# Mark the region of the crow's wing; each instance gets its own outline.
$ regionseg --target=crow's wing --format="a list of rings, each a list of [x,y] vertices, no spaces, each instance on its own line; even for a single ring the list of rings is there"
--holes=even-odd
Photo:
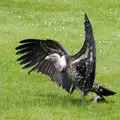
[[[85,29],[85,41],[80,51],[76,54],[72,56],[72,63],[75,67],[76,65],[76,70],[78,74],[78,75],[81,79],[79,83],[81,89],[87,89],[85,90],[89,89],[88,90],[92,88],[94,81],[95,75],[96,59],[96,46],[93,33],[92,26],[86,14],[85,15],[85,23],[84,21]]]
[[[51,80],[55,82],[61,86],[69,92],[70,86],[69,79],[68,81],[67,73],[62,73],[60,72],[54,67],[53,62],[49,61],[50,60],[45,60],[45,57],[51,54],[56,53],[60,55],[60,56],[64,55],[68,55],[68,53],[62,45],[58,42],[54,40],[47,40],[32,39],[28,39],[20,41],[21,45],[17,47],[16,46],[16,50],[18,50],[16,54],[20,54],[22,56],[18,58],[17,61],[19,61],[22,66],[24,63],[23,69],[30,68],[28,67],[33,67],[29,72],[35,71],[40,72],[49,76],[50,76]]]

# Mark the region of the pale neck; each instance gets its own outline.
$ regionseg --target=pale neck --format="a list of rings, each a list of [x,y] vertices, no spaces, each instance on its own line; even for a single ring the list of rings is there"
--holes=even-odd
[[[60,72],[61,71],[66,67],[66,63],[65,56],[59,57],[61,56],[58,56],[55,64],[56,70],[57,68]]]
[[[58,54],[56,57],[55,65],[56,64],[60,65],[61,58]]]

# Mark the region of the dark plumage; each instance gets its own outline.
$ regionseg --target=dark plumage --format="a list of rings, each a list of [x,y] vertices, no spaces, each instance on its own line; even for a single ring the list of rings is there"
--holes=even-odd
[[[67,74],[57,70],[54,65],[53,61],[52,61],[45,59],[45,58],[51,54],[57,53],[57,54],[61,56],[66,55],[68,55],[68,53],[62,46],[61,44],[56,41],[52,40],[45,40],[29,39],[25,39],[27,40],[23,40],[19,42],[23,45],[21,45],[16,48],[16,50],[20,50],[16,53],[19,54],[25,54],[16,60],[21,62],[20,63],[21,65],[24,64],[23,69],[28,68],[34,66],[28,73],[35,71],[40,72],[49,76],[50,76],[51,80],[62,86],[63,88],[69,92],[71,84],[68,81]]]
[[[110,96],[116,94],[116,93],[107,88],[106,88],[102,86],[97,83],[94,83],[94,84],[91,91],[92,92],[94,93],[93,98],[93,102],[104,102],[105,100],[104,96]]]
[[[85,15],[85,24],[84,22],[85,28],[85,41],[83,45],[83,46],[78,53],[74,55],[70,55],[60,43],[54,40],[46,40],[32,39],[28,39],[20,41],[21,45],[16,48],[18,54],[22,55],[21,57],[16,60],[21,62],[19,63],[23,66],[24,64],[23,69],[31,67],[33,67],[29,72],[35,71],[40,72],[44,74],[49,76],[53,82],[55,82],[60,86],[64,88],[67,92],[72,94],[75,89],[77,89],[82,92],[82,100],[84,103],[84,97],[89,91],[94,92],[99,96],[101,97],[116,94],[100,85],[98,88],[98,84],[94,83],[95,78],[96,58],[96,46],[93,34],[92,27],[92,26],[86,14]],[[103,92],[100,91],[102,88]]]

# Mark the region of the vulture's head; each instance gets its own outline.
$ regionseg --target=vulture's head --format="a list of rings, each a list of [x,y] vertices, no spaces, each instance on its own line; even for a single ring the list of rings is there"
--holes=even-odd
[[[46,56],[45,60],[49,60],[56,63],[58,60],[59,62],[60,56],[57,54],[56,53]]]

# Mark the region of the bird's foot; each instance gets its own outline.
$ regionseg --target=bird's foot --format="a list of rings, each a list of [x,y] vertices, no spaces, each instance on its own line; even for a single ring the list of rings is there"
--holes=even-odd
[[[104,102],[105,102],[105,98],[104,97],[96,96],[98,97],[93,97],[92,99],[93,103]]]

